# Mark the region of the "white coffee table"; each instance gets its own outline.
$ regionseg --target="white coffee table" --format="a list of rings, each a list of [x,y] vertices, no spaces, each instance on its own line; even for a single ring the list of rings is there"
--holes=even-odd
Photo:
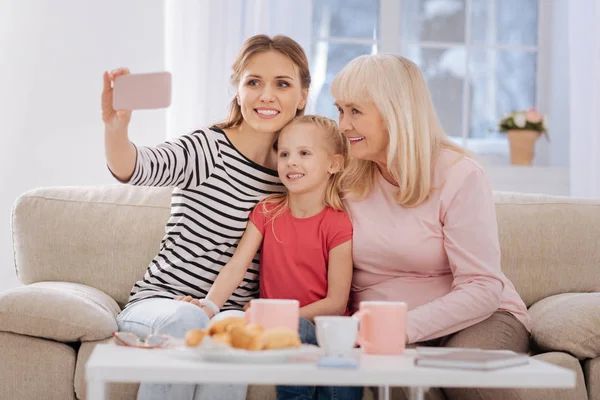
[[[359,354],[359,369],[318,368],[313,362],[303,362],[280,364],[240,364],[212,363],[184,360],[168,355],[166,350],[148,350],[124,347],[108,344],[96,345],[86,365],[87,393],[88,400],[106,400],[106,384],[110,382],[194,383],[226,383],[291,385],[380,386],[379,399],[389,399],[389,387],[410,387],[410,400],[422,400],[427,387],[527,388],[573,388],[577,380],[573,371],[534,359],[527,365],[487,372],[416,367],[413,362],[417,351],[410,349],[400,356],[378,356]]]

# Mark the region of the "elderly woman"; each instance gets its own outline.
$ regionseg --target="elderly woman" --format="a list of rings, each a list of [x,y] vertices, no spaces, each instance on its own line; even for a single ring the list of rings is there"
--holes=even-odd
[[[528,351],[531,324],[525,304],[500,268],[500,254],[495,207],[490,186],[481,168],[466,151],[449,140],[440,125],[422,74],[414,63],[400,56],[379,54],[361,56],[350,62],[335,78],[331,89],[339,111],[340,128],[351,144],[352,160],[341,181],[346,193],[346,205],[354,225],[354,244],[353,311],[364,300],[405,301],[408,305],[407,342],[423,345]],[[449,399],[513,399],[517,394],[509,390],[444,389],[430,394]],[[403,398],[402,391],[392,393],[395,398]]]

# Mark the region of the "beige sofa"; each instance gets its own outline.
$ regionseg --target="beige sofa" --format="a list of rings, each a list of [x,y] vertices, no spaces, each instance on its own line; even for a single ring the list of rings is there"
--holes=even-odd
[[[115,317],[126,302],[131,285],[142,276],[149,262],[158,250],[169,213],[170,189],[138,188],[123,185],[97,187],[43,188],[24,193],[16,202],[11,216],[16,270],[24,286],[0,293],[0,399],[85,399],[84,366],[94,346],[108,338],[117,327]],[[577,373],[578,383],[574,390],[534,391],[534,397],[544,398],[600,400],[600,202],[519,194],[497,193],[496,198],[504,271],[514,283],[530,310],[534,322],[533,335],[536,357],[573,369]],[[120,384],[111,386],[111,399],[135,399],[137,384]],[[250,399],[274,398],[274,391],[271,387],[250,387]]]

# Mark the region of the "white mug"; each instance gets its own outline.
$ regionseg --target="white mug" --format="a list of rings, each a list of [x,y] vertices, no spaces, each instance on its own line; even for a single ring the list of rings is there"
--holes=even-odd
[[[348,316],[318,316],[314,318],[316,326],[316,336],[318,345],[324,350],[326,355],[347,355],[352,351],[356,344],[358,329],[358,320]]]

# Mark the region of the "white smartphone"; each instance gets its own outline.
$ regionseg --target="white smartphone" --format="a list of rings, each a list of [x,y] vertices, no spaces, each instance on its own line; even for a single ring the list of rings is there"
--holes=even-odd
[[[123,75],[117,77],[113,84],[113,106],[115,110],[128,110],[151,109],[156,109],[169,107],[171,103],[171,72],[155,72],[153,73],[143,73]]]

